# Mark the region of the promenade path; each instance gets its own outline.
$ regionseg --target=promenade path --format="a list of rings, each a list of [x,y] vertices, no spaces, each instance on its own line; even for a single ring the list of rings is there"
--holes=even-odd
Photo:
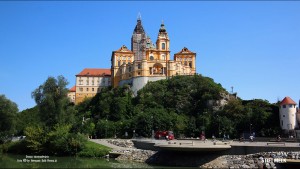
[[[176,151],[219,151],[228,150],[233,148],[244,147],[249,147],[249,148],[253,147],[253,149],[262,149],[266,150],[269,148],[284,148],[282,149],[294,148],[300,151],[300,147],[299,143],[295,142],[250,142],[248,141],[242,142],[230,140],[225,141],[217,140],[214,142],[211,140],[203,141],[198,139],[188,140],[173,140],[169,141],[163,140],[158,140],[142,139],[140,140],[135,140],[138,142],[148,144],[154,144],[154,147],[161,149]]]
[[[114,150],[133,150],[137,148],[132,147],[134,148],[123,147],[108,143],[109,140],[115,140],[113,139],[90,139],[90,141],[106,146],[112,148]]]
[[[183,150],[188,151],[220,151],[228,149],[230,149],[234,146],[257,147],[295,147],[300,148],[299,142],[251,142],[247,141],[243,142],[229,140],[227,141],[223,141],[217,140],[215,143],[211,140],[204,141],[200,140],[174,140],[168,141],[164,140],[146,139],[138,139],[135,141],[152,144],[156,147],[160,148],[161,149],[176,150],[181,151]],[[113,144],[109,144],[108,140],[115,140],[113,139],[90,139],[90,141],[100,144],[104,145],[113,149],[114,150],[134,150],[138,149],[134,147],[131,148],[118,146]]]

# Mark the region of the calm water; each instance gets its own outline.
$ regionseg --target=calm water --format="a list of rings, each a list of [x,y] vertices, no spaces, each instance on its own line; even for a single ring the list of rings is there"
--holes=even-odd
[[[2,154],[1,156],[0,154],[0,168],[158,168],[145,164],[145,163],[123,162],[119,162],[115,160],[107,159],[88,158],[68,157],[58,157],[52,156],[41,158],[36,158],[24,155],[23,155]]]

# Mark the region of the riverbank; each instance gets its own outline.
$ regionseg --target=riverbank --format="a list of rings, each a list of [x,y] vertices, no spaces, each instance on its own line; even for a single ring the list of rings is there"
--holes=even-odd
[[[134,145],[131,139],[92,139],[93,142],[104,145],[111,148],[112,149],[110,152],[111,154],[115,154],[120,155],[114,160],[121,161],[128,161],[139,162],[143,163],[147,161],[150,157],[154,155],[157,151],[146,150],[142,149],[137,149]]]
[[[289,162],[291,160],[299,163],[300,157],[300,151],[296,150],[297,151],[277,151],[278,145],[274,145],[274,151],[265,152],[238,154],[240,155],[235,154],[225,153],[228,151],[212,152],[182,151],[163,151],[165,150],[156,151],[140,149],[136,148],[131,140],[114,139],[112,140],[102,140],[108,145],[114,147],[111,152],[116,153],[121,155],[115,160],[123,161],[127,161],[144,162],[153,165],[167,166],[188,167],[213,168],[280,168],[281,164]],[[249,149],[256,149],[259,145],[264,143],[250,143],[235,143],[232,145],[238,146],[238,144],[243,144],[244,149],[250,152]],[[150,145],[159,144],[170,144],[163,140],[143,140]],[[198,146],[198,144],[209,144],[211,143],[197,142],[192,146]],[[240,153],[240,151],[232,151],[231,149],[231,153]],[[289,147],[291,145],[288,144],[284,145]],[[269,148],[273,148],[270,145]],[[180,142],[177,141],[179,145]]]

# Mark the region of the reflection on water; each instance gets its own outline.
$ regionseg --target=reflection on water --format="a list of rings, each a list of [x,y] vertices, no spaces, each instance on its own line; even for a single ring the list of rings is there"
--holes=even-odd
[[[68,157],[58,157],[52,156],[48,157],[36,158],[32,155],[17,155],[7,154],[3,154],[1,155],[0,156],[0,168],[156,168],[151,166],[144,163],[126,162],[119,162],[115,160],[109,159],[90,158]]]

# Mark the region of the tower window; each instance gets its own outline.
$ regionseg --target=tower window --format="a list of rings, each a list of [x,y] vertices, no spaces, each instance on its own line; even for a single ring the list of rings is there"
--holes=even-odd
[[[162,48],[164,51],[165,47],[165,43],[162,43]]]
[[[165,60],[166,60],[166,58],[164,54],[160,57],[163,57],[160,59]]]
[[[192,68],[192,64],[193,63],[189,62],[189,67]]]
[[[286,108],[286,105],[284,105],[281,107]]]
[[[285,115],[282,116],[285,117]]]
[[[150,56],[150,60],[154,60],[154,57],[152,56]]]
[[[141,64],[136,65],[138,66],[138,69],[141,69]]]
[[[122,65],[121,64],[121,61],[118,61],[118,66]]]

